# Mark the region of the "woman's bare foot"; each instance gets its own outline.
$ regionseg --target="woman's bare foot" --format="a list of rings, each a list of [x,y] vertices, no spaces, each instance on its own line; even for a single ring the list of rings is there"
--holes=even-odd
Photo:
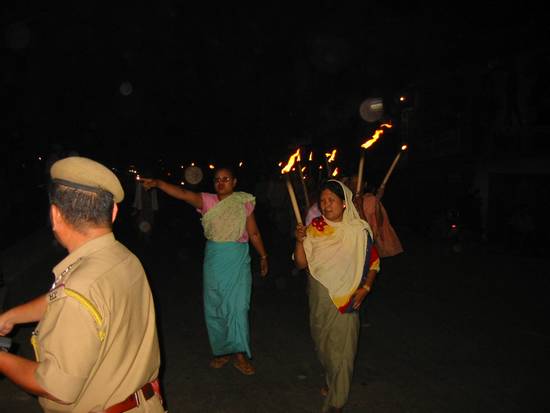
[[[326,397],[328,394],[329,390],[327,386],[323,386],[320,390],[320,393],[322,397]]]
[[[247,375],[251,375],[255,374],[255,370],[254,366],[250,363],[243,353],[237,353],[235,356],[235,360],[233,364],[235,368],[239,370],[242,374]]]
[[[228,363],[230,359],[230,355],[224,355],[226,356],[221,356],[215,357],[211,360],[210,365],[211,369],[212,368],[218,369],[224,366]]]

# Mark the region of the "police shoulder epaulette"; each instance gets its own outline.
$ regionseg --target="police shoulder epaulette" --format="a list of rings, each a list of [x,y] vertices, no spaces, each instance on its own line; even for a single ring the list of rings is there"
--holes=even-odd
[[[82,257],[69,265],[57,276],[56,277],[51,289],[52,290],[56,289],[58,286],[64,283],[69,275],[79,266],[82,261]]]

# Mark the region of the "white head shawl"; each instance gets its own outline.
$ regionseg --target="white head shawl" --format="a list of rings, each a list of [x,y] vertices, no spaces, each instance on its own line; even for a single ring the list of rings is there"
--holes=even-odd
[[[351,297],[358,287],[362,277],[367,253],[367,230],[372,236],[372,232],[367,222],[361,219],[358,212],[353,203],[353,194],[349,188],[337,180],[330,180],[338,183],[342,188],[345,196],[343,218],[341,222],[330,221],[326,217],[322,217],[327,225],[321,230],[317,229],[314,224],[308,226],[304,246],[310,274],[323,285],[327,288],[330,296],[337,308],[344,306],[348,303]]]

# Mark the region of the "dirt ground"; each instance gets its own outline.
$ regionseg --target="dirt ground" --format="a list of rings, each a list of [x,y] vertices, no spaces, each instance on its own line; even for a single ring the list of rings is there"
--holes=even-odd
[[[550,284],[548,261],[511,255],[510,251],[472,245],[456,255],[400,230],[406,253],[382,261],[382,271],[367,302],[367,325],[362,327],[354,379],[346,413],[550,412],[545,375],[549,370],[550,339],[547,318],[549,304],[546,298]],[[129,228],[119,227],[116,235],[141,258],[148,272],[157,304],[159,331],[163,354],[162,380],[169,413],[211,413],[318,413],[322,402],[319,390],[323,382],[322,371],[314,353],[308,327],[304,273],[293,273],[288,240],[266,235],[271,267],[268,278],[262,280],[257,273],[258,263],[253,252],[254,284],[250,315],[253,358],[258,373],[246,377],[230,365],[218,370],[209,369],[210,352],[202,312],[201,279],[202,242],[189,242],[169,230],[158,231],[152,245],[140,244]],[[7,303],[11,305],[30,298],[49,286],[51,268],[63,254],[46,234],[41,236],[43,247],[34,251],[38,257],[14,278],[9,276]],[[37,401],[4,379],[0,379],[0,412],[41,412]],[[16,329],[13,337],[18,354],[33,357],[28,341],[32,325]]]

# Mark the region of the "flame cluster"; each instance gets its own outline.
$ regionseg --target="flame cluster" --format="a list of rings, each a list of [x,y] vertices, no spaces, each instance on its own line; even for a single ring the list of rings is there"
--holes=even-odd
[[[298,149],[295,153],[291,155],[285,167],[281,170],[281,174],[283,174],[287,173],[291,171],[293,166],[296,161],[300,161],[300,149]]]

